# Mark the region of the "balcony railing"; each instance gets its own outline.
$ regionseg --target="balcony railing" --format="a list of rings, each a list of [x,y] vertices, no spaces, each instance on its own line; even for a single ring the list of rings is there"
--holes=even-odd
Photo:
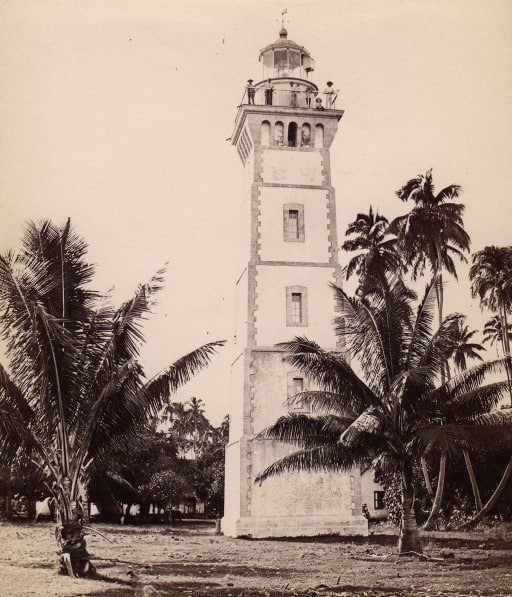
[[[262,87],[246,87],[242,99],[241,104],[250,105],[271,105],[280,107],[297,108],[303,108],[315,110],[325,110],[336,109],[336,102],[338,95],[337,89],[329,93],[321,92],[311,89],[306,90],[290,89],[284,89],[277,87],[270,89]]]

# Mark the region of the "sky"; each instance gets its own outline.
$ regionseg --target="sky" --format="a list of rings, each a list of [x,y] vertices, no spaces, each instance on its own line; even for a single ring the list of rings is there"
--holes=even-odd
[[[90,246],[89,259],[97,265],[96,289],[110,291],[115,305],[130,297],[135,288],[167,263],[166,284],[152,318],[147,321],[143,363],[151,376],[182,355],[207,341],[222,339],[229,341],[206,370],[177,394],[176,399],[202,398],[211,421],[218,425],[229,407],[229,365],[233,357],[234,299],[239,204],[243,193],[243,166],[229,140],[246,80],[260,78],[259,50],[277,38],[283,9],[289,37],[308,49],[317,63],[311,78],[321,89],[329,79],[340,92],[339,106],[345,110],[331,153],[332,179],[336,192],[340,243],[348,223],[371,205],[390,219],[409,210],[393,193],[409,179],[432,168],[437,189],[453,183],[463,186],[461,201],[466,204],[465,226],[472,239],[472,252],[490,244],[512,245],[512,42],[512,1],[506,0],[473,1],[469,0],[295,0],[193,0],[186,2],[174,0],[4,0],[0,5],[0,252],[17,247],[26,221],[47,218],[64,223],[68,216]],[[466,265],[459,266],[459,284],[450,279],[446,288],[446,310],[468,313],[470,327],[481,328],[487,316],[470,296]]]

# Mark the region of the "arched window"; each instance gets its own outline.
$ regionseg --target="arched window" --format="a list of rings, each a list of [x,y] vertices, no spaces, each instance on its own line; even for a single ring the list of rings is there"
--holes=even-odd
[[[317,124],[315,127],[315,148],[323,148],[324,144],[324,128],[322,124]]]
[[[297,124],[294,122],[290,122],[288,126],[288,146],[291,147],[296,147],[297,145]]]
[[[308,123],[304,123],[301,128],[301,146],[309,146],[311,142],[311,128],[309,124]]]
[[[275,141],[277,145],[282,147],[284,144],[284,126],[282,122],[279,121],[275,123]]]
[[[261,127],[261,145],[265,147],[268,147],[270,143],[270,125],[269,121],[264,121],[262,122]]]

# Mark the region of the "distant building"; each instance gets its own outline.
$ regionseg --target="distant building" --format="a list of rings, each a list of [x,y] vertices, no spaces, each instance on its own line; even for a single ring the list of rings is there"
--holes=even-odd
[[[226,487],[223,532],[231,536],[250,535],[254,537],[311,535],[332,533],[365,535],[368,531],[366,518],[362,515],[361,476],[358,469],[346,474],[316,473],[292,473],[270,478],[260,485],[253,482],[257,474],[273,462],[295,449],[285,443],[259,439],[257,434],[290,410],[286,397],[313,386],[305,376],[283,361],[283,353],[274,345],[303,334],[327,348],[337,348],[332,323],[336,315],[331,282],[341,284],[341,272],[337,257],[337,241],[335,193],[331,185],[330,148],[343,112],[336,108],[336,93],[330,90],[327,98],[309,78],[315,63],[306,48],[288,39],[286,29],[281,28],[279,39],[259,52],[263,78],[255,84],[251,78],[236,118],[232,140],[245,168],[245,193],[240,202],[240,274],[236,284],[236,353],[233,357],[229,441],[226,451]],[[302,412],[305,405],[295,404],[292,412]]]

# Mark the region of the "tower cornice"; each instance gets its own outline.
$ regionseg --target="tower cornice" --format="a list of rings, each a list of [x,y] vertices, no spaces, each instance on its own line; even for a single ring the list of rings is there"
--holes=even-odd
[[[278,116],[290,116],[301,117],[309,119],[333,120],[338,121],[342,118],[345,110],[337,110],[333,109],[325,110],[317,110],[309,108],[295,108],[270,105],[258,105],[244,104],[239,106],[231,139],[232,144],[236,145],[246,119],[248,115],[253,114],[265,116],[267,115]]]

